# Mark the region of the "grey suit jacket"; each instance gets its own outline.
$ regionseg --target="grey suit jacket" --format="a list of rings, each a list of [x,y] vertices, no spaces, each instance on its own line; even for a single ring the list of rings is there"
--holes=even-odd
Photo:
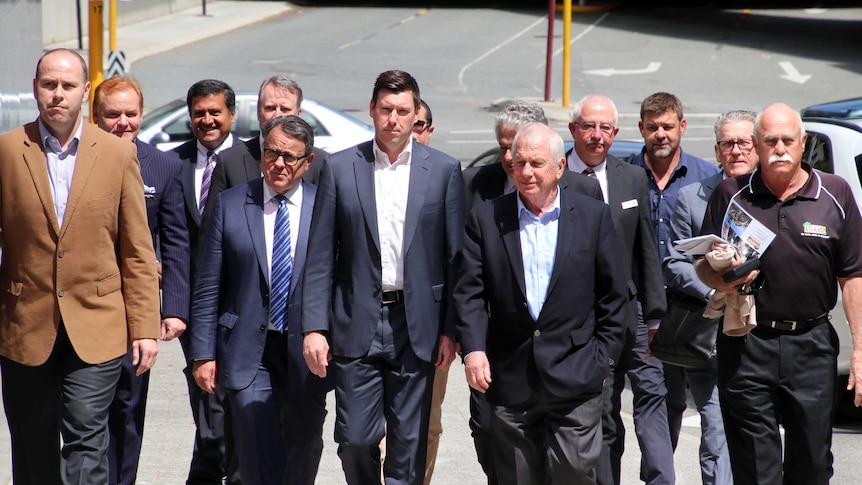
[[[321,331],[328,333],[333,355],[356,359],[366,354],[371,344],[380,314],[382,291],[381,254],[374,187],[374,159],[371,140],[330,156],[322,166],[310,235],[308,258],[315,263],[306,268],[302,307],[302,332]],[[421,359],[433,363],[441,333],[455,336],[454,315],[451,306],[451,283],[454,279],[453,265],[460,246],[464,225],[464,202],[463,181],[459,162],[446,154],[413,141],[404,235],[404,293],[407,325],[412,350]]]
[[[670,222],[670,241],[668,241],[668,255],[662,263],[664,276],[673,288],[695,298],[704,300],[711,289],[698,278],[695,271],[690,258],[673,249],[673,241],[700,235],[706,209],[710,196],[718,184],[723,180],[724,174],[720,173],[680,189],[673,215]]]
[[[263,213],[263,178],[228,190],[218,196],[210,222],[201,240],[197,279],[193,293],[190,360],[215,358],[218,363],[218,383],[229,389],[240,390],[248,386],[254,377],[262,358],[269,320],[269,274]],[[314,186],[303,182],[303,192],[300,222],[295,240],[295,252],[288,301],[288,340],[301,342],[299,305],[302,300],[302,279],[306,264],[306,250],[316,191]]]

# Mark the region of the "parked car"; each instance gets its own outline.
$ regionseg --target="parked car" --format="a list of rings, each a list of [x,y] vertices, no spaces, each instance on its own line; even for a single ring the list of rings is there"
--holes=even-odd
[[[32,93],[21,92],[19,93],[0,93],[0,134],[37,119],[39,115],[37,105]]]
[[[372,138],[374,133],[372,127],[340,111],[305,97],[302,104],[302,116],[314,129],[316,147],[331,153],[339,151]],[[176,99],[144,115],[138,139],[149,143],[164,151],[169,150],[193,138],[185,99]],[[237,92],[236,97],[236,118],[233,128],[233,134],[244,141],[259,135],[260,129],[256,114],[257,92]]]
[[[609,153],[621,159],[625,159],[632,155],[639,154],[644,145],[641,141],[615,140],[610,149]],[[500,154],[498,146],[487,150],[470,162],[463,166],[464,168],[477,167],[500,162]],[[573,148],[573,141],[565,141],[564,146],[566,153]]]
[[[862,133],[862,120],[843,120],[834,118],[804,117],[803,124],[808,135],[803,160],[822,171],[838,175],[845,179],[850,185],[858,206],[862,209]],[[831,313],[831,321],[839,337],[840,349],[838,360],[839,383],[836,394],[839,413],[856,417],[862,417],[862,411],[852,406],[852,397],[845,391],[852,352],[852,340],[839,291],[837,304]]]
[[[845,119],[862,119],[862,97],[855,98],[814,105],[804,108],[800,112],[803,117],[819,117]]]

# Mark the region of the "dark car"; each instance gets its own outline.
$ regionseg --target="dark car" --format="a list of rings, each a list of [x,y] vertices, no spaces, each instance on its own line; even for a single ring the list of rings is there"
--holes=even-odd
[[[800,112],[802,117],[815,117],[845,119],[862,119],[862,97],[814,105],[804,108]]]
[[[624,160],[632,155],[639,154],[644,146],[643,142],[623,140],[615,140],[611,146],[609,153],[619,158]],[[500,155],[499,148],[495,147],[487,150],[473,160],[464,166],[464,168],[477,167],[500,162]],[[573,148],[573,141],[566,141],[564,145],[566,153]]]

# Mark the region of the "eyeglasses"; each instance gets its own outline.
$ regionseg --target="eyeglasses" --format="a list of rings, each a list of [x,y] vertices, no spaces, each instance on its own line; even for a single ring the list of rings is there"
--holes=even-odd
[[[295,166],[301,161],[307,158],[309,154],[306,154],[301,156],[297,156],[290,153],[281,151],[268,147],[264,147],[263,152],[263,159],[268,163],[275,163],[280,158],[282,158],[285,165],[290,166]]]
[[[417,120],[414,124],[412,128],[412,132],[419,134],[423,133],[430,125],[427,121],[421,120]]]
[[[603,123],[598,125],[595,123],[582,123],[574,122],[575,125],[584,132],[591,133],[598,131],[605,135],[609,136],[613,134],[614,126],[606,123]]]
[[[721,152],[726,153],[732,152],[734,146],[738,146],[739,150],[743,152],[749,152],[753,147],[753,141],[749,139],[741,139],[736,141],[732,140],[722,140],[717,143],[719,147]]]

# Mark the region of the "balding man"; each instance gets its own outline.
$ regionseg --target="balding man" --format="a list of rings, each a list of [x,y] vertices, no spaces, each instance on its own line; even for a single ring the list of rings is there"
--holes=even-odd
[[[486,393],[492,408],[492,432],[497,481],[502,484],[544,483],[593,484],[601,446],[602,386],[609,370],[608,362],[617,359],[622,347],[628,311],[628,297],[612,218],[608,207],[601,201],[558,187],[566,164],[562,138],[546,125],[533,123],[521,128],[514,140],[512,179],[517,191],[475,208],[468,218],[463,241],[463,261],[459,270],[454,297],[468,384],[475,390]]]
[[[752,174],[727,179],[716,187],[708,204],[702,234],[721,234],[728,207],[733,203],[776,235],[761,256],[762,268],[727,284],[703,259],[695,263],[698,274],[705,283],[720,292],[734,294],[745,284],[746,293],[753,293],[757,310],[757,325],[746,336],[719,335],[717,344],[719,394],[735,483],[775,483],[828,484],[833,473],[831,443],[838,340],[829,322],[829,312],[836,303],[838,286],[842,289],[844,310],[856,344],[862,336],[862,220],[849,185],[842,178],[816,170],[801,161],[807,136],[798,112],[785,104],[773,104],[764,109],[755,120],[754,146],[760,161],[759,169]],[[862,348],[854,344],[848,388],[855,388],[855,405],[862,406]],[[784,439],[786,461],[782,462],[782,438],[779,423],[787,430]]]
[[[0,136],[0,227],[3,231],[1,272],[4,289],[0,294],[0,364],[4,405],[12,443],[13,481],[17,484],[108,483],[108,408],[114,396],[124,357],[130,348],[137,376],[147,372],[155,362],[160,326],[157,263],[148,226],[142,179],[134,145],[81,120],[81,107],[91,92],[86,63],[74,50],[58,49],[45,53],[37,64],[33,88],[39,111],[39,119]]]

